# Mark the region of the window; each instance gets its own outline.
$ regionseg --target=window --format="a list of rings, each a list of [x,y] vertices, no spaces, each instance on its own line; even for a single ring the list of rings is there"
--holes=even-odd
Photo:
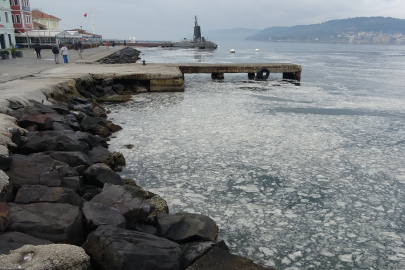
[[[9,12],[5,12],[5,18],[7,24],[9,22],[8,13]]]
[[[29,15],[26,15],[25,18],[25,23],[27,24],[31,24],[31,19]]]
[[[21,22],[20,16],[21,15],[17,14],[15,16],[16,23],[20,24]]]
[[[13,14],[11,15],[12,19],[12,23],[14,24],[15,23],[15,19]]]
[[[29,4],[28,0],[22,0],[22,5],[25,6],[29,6]]]
[[[13,4],[13,1],[11,0],[10,1],[10,6],[14,5]]]
[[[14,5],[18,6],[19,5],[19,1],[18,0],[14,0]]]

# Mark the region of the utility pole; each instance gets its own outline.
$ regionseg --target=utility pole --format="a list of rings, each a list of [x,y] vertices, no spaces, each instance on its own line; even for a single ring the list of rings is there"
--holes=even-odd
[[[91,12],[92,26],[92,34],[95,34],[94,29],[94,16],[92,8],[92,5],[91,8]]]

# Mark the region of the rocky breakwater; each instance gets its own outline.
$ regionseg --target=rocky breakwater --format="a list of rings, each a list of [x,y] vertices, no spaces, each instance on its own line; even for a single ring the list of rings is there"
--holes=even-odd
[[[130,47],[127,47],[123,49],[114,53],[109,56],[102,59],[99,62],[103,64],[116,64],[131,63],[135,63],[142,58],[139,57],[140,53],[141,52],[137,50]]]
[[[132,179],[122,179],[118,173],[127,162],[121,153],[108,151],[108,136],[122,129],[106,118],[108,113],[96,100],[113,91],[117,94],[130,90],[110,78],[100,81],[77,81],[70,96],[52,94],[48,100],[52,103],[47,105],[32,100],[28,106],[17,102],[10,102],[6,118],[7,127],[0,127],[6,141],[0,149],[0,269],[148,269],[152,270],[189,269],[266,269],[244,258],[231,254],[225,242],[218,240],[218,227],[212,219],[203,215],[183,212],[172,214],[163,198],[140,187]]]

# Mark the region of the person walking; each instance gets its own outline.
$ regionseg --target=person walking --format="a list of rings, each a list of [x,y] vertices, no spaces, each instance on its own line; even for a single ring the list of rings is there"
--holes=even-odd
[[[77,44],[78,52],[81,59],[82,59],[82,43],[79,39],[79,42]]]
[[[108,40],[106,43],[107,50],[109,50],[109,45],[110,45]]]
[[[55,64],[59,64],[59,48],[57,44],[56,44],[52,47],[52,51],[54,55],[55,59]]]
[[[66,46],[64,45],[62,45],[61,51],[61,55],[62,55],[64,60],[64,64],[68,64],[68,50]]]
[[[113,49],[114,51],[115,49],[115,41],[112,41],[111,45]]]
[[[37,43],[34,49],[36,53],[37,57],[37,59],[41,59],[41,50],[42,50],[41,46]]]

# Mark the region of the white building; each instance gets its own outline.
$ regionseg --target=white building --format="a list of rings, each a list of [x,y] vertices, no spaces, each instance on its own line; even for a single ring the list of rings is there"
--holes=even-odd
[[[6,0],[0,0],[0,49],[6,49],[16,44],[14,31],[14,27],[12,19],[12,14],[10,6],[10,1]]]

